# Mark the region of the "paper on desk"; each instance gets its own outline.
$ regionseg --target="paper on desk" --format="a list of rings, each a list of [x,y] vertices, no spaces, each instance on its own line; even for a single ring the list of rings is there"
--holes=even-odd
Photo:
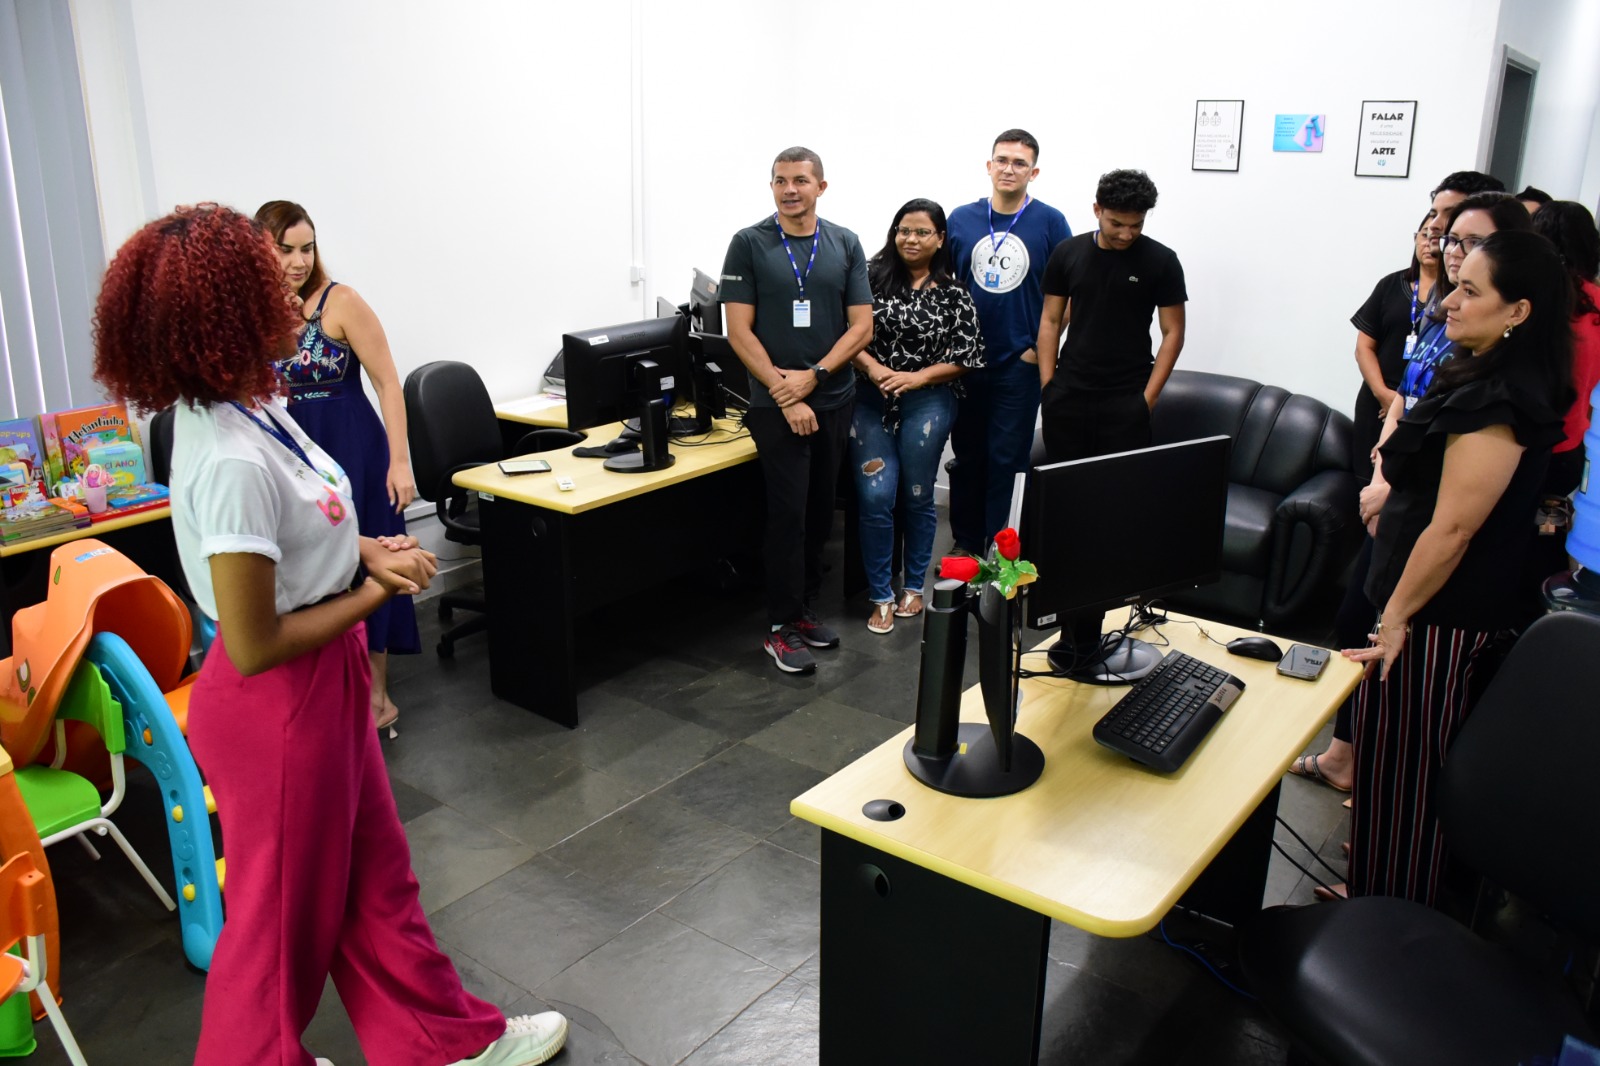
[[[512,415],[530,415],[534,413],[564,404],[565,399],[542,394],[504,402],[497,405],[500,410]]]

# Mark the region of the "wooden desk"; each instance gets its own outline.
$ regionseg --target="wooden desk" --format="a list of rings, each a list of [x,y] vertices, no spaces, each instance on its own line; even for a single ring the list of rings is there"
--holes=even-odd
[[[72,529],[49,535],[20,541],[0,546],[0,559],[44,548],[52,548],[58,545],[87,537],[101,538],[104,534],[159,520],[170,519],[170,507],[163,506],[123,517],[109,518],[85,528]]]
[[[1050,917],[1105,936],[1129,937],[1149,931],[1179,900],[1230,922],[1261,907],[1280,777],[1360,679],[1359,668],[1337,656],[1315,684],[1281,677],[1270,663],[1233,656],[1202,638],[1194,625],[1170,623],[1161,630],[1175,648],[1224,668],[1247,682],[1245,692],[1177,774],[1153,773],[1093,742],[1091,727],[1128,690],[1037,678],[1025,681],[1017,728],[1043,748],[1048,763],[1038,784],[1014,796],[983,800],[954,798],[925,788],[905,770],[902,753],[909,729],[791,802],[792,814],[822,826],[822,1062],[887,1061],[1036,1062]],[[880,797],[900,802],[906,814],[891,823],[868,819],[862,805]],[[984,721],[981,698],[974,687],[963,699],[963,721]],[[1246,631],[1206,621],[1205,629],[1223,642]],[[973,1027],[940,1022],[954,1018],[989,1020]],[[893,993],[871,999],[867,980]],[[1043,655],[1023,658],[1042,669]]]
[[[571,727],[577,725],[575,620],[649,584],[688,572],[757,545],[765,498],[753,441],[723,422],[702,441],[675,441],[668,445],[677,462],[665,470],[632,475],[605,470],[600,458],[577,458],[566,448],[540,454],[553,465],[550,473],[507,477],[492,463],[456,474],[454,484],[480,493],[483,569],[487,606],[491,688],[497,696]],[[618,423],[590,431],[590,440],[608,441],[622,429]],[[569,492],[557,487],[563,476],[575,483]]]

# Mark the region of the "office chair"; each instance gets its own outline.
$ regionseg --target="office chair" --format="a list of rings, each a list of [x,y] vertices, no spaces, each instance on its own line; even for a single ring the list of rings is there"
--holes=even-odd
[[[1559,972],[1540,972],[1437,910],[1399,898],[1361,897],[1341,903],[1267,909],[1242,930],[1239,949],[1242,966],[1261,1002],[1289,1028],[1300,1051],[1319,1064],[1350,1066],[1429,1063],[1526,1063],[1559,1054],[1565,1033],[1593,1043],[1593,1031]],[[1438,786],[1442,824],[1453,856],[1549,919],[1561,932],[1590,945],[1600,934],[1600,821],[1600,782],[1592,764],[1600,743],[1600,720],[1590,699],[1592,666],[1600,652],[1600,618],[1566,611],[1541,618],[1521,637],[1451,747]]]
[[[459,471],[506,458],[493,405],[478,373],[469,364],[438,360],[413,370],[403,385],[409,445],[419,496],[436,504],[436,514],[448,541],[468,545],[481,545],[477,511],[470,503],[476,495],[454,485],[451,478]],[[453,658],[455,641],[487,628],[483,596],[453,591],[439,596],[439,618],[447,622],[456,608],[478,614],[442,633],[436,651],[441,658]],[[582,443],[583,435],[559,428],[539,428],[527,433],[508,454],[516,456]]]

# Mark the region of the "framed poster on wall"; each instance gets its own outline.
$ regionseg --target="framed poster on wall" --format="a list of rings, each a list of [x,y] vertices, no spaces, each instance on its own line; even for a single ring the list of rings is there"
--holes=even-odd
[[[1199,100],[1196,105],[1192,163],[1192,171],[1238,171],[1244,100]]]
[[[1363,102],[1354,175],[1396,178],[1408,178],[1417,101],[1380,100]]]

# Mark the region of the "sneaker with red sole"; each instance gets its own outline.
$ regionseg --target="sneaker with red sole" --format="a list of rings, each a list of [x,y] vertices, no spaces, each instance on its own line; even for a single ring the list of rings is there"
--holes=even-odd
[[[783,625],[779,630],[769,632],[764,645],[766,652],[771,655],[780,670],[787,673],[813,673],[816,668],[816,660],[807,647],[807,642],[795,624]]]
[[[831,626],[821,621],[811,609],[806,608],[799,619],[792,624],[805,642],[812,647],[828,649],[839,647],[840,643],[839,633]]]

